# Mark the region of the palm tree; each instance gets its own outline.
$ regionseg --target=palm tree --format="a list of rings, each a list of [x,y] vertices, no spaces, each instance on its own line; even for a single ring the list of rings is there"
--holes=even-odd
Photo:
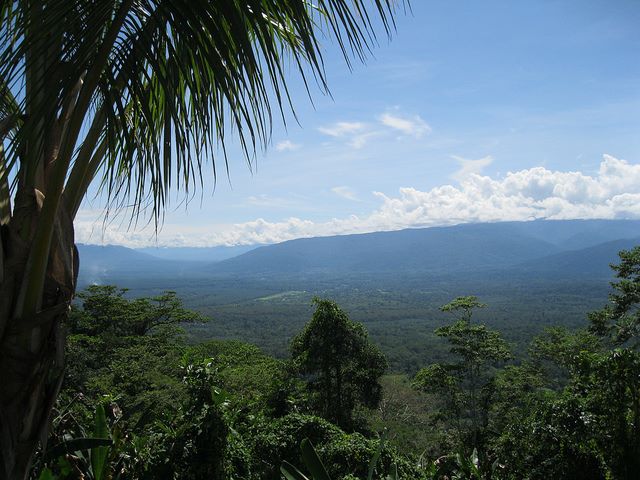
[[[0,477],[24,479],[39,441],[45,439],[49,415],[62,381],[64,364],[64,336],[62,326],[75,290],[79,258],[74,243],[73,220],[91,182],[97,182],[109,200],[109,209],[117,211],[128,205],[134,220],[146,216],[159,225],[169,193],[178,190],[188,196],[201,185],[205,166],[226,163],[225,140],[230,134],[238,139],[250,164],[256,148],[267,146],[273,115],[284,116],[292,108],[285,80],[285,66],[298,71],[308,90],[312,82],[327,92],[319,40],[321,34],[333,38],[347,59],[362,59],[375,42],[375,24],[388,34],[394,28],[393,17],[399,0],[264,0],[0,0],[0,10],[0,400]]]

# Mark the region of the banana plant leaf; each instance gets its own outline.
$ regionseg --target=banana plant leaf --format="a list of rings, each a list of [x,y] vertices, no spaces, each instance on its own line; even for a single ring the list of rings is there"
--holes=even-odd
[[[107,463],[107,459],[109,450],[109,446],[96,446],[91,449],[91,464],[95,480],[101,480],[106,477]],[[99,404],[96,408],[94,424],[94,437],[108,440],[110,436],[109,428],[107,424],[104,407]]]

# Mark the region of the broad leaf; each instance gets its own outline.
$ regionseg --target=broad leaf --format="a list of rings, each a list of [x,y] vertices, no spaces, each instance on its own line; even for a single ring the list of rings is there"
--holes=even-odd
[[[301,441],[302,458],[305,464],[311,473],[314,480],[331,480],[324,466],[318,456],[313,446],[309,440],[306,438]]]
[[[91,449],[91,464],[95,480],[101,480],[105,477],[107,466],[107,458],[109,450],[109,446],[97,446]],[[94,426],[94,430],[93,434],[95,438],[104,439],[108,440],[110,436],[103,404],[96,407]]]
[[[305,475],[300,472],[297,468],[286,461],[283,461],[280,468],[281,472],[287,480],[310,480]]]

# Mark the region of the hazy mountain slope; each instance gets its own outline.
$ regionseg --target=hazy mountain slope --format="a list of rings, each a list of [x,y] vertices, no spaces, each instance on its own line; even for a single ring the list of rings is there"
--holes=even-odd
[[[537,220],[528,222],[509,222],[519,233],[551,243],[558,246],[563,250],[575,250],[585,248],[610,241],[622,239],[635,238],[640,236],[640,220]]]
[[[132,277],[148,277],[160,275],[165,276],[173,276],[196,269],[197,263],[164,260],[126,247],[110,245],[102,246],[94,245],[78,244],[80,263],[80,270],[78,282],[80,286],[95,283],[117,283],[119,279]]]
[[[328,279],[348,276],[366,281],[384,276],[398,279],[420,278],[427,273],[434,279],[447,277],[451,280],[468,278],[481,279],[485,274],[499,277],[520,278],[535,274],[538,278],[551,278],[555,275],[609,275],[608,264],[615,261],[617,251],[639,243],[627,237],[640,238],[640,221],[571,220],[557,221],[512,222],[466,225],[292,240],[278,244],[256,248],[233,258],[214,263],[216,249],[183,250],[181,255],[201,258],[207,250],[211,252],[210,262],[194,262],[162,259],[140,251],[117,246],[79,245],[81,262],[80,285],[91,283],[117,283],[122,279],[165,285],[170,289],[178,281],[197,279],[203,282],[215,278],[256,278],[263,275],[294,281],[300,275],[310,278],[316,273]],[[222,250],[223,254],[230,254],[233,250]],[[168,249],[161,254],[173,255]]]
[[[252,250],[258,247],[257,245],[243,245],[241,246],[196,247],[148,247],[135,249],[136,251],[150,255],[161,259],[183,261],[216,262],[232,258]]]
[[[563,252],[523,263],[515,268],[509,269],[512,273],[517,270],[530,275],[543,275],[549,278],[555,277],[574,277],[578,278],[587,276],[600,277],[612,277],[612,271],[609,265],[613,263],[619,263],[618,251],[623,250],[628,250],[640,245],[640,237],[633,239],[623,239],[605,242],[597,245],[582,249]]]
[[[260,248],[239,256],[211,266],[212,272],[240,274],[255,273],[336,272],[443,271],[464,271],[498,267],[510,265],[560,252],[560,248],[546,241],[521,233],[518,223],[496,223],[408,230],[294,240]]]
[[[97,266],[107,268],[138,267],[146,266],[156,263],[157,259],[150,255],[126,247],[113,245],[99,245],[77,244],[81,261],[84,265]]]
[[[632,239],[640,237],[640,221],[593,221],[583,226],[585,227],[560,244],[561,247],[568,249],[580,249],[611,241],[623,239]]]

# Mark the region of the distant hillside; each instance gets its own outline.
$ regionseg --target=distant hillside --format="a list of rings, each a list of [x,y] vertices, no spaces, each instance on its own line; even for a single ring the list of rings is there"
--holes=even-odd
[[[488,224],[475,224],[293,240],[273,245],[259,247],[245,252],[249,247],[218,247],[209,249],[153,249],[135,250],[117,246],[80,245],[80,286],[92,283],[111,283],[150,284],[176,288],[182,282],[196,279],[203,285],[225,279],[254,279],[262,276],[295,282],[301,278],[311,279],[315,275],[325,280],[349,277],[353,282],[385,278],[397,283],[409,278],[420,279],[427,274],[433,282],[446,277],[448,282],[471,279],[476,283],[486,277],[506,282],[533,276],[539,279],[585,275],[610,276],[609,263],[616,261],[618,250],[640,244],[640,221],[572,220],[556,221],[509,222]],[[221,261],[224,256],[246,252]],[[145,253],[155,251],[155,256]]]
[[[585,248],[613,240],[635,238],[640,236],[640,220],[537,220],[526,222],[508,222],[522,234],[550,242],[564,250],[575,250]]]
[[[183,262],[164,260],[126,247],[110,245],[102,246],[94,245],[78,244],[80,260],[80,272],[78,282],[80,287],[94,283],[117,283],[124,278],[139,277],[150,277],[160,274],[166,276],[181,275],[197,267],[198,263]]]
[[[134,250],[162,259],[182,261],[207,262],[216,262],[228,259],[245,253],[259,247],[259,245],[242,245],[240,246],[195,247],[152,247],[138,248]]]
[[[543,221],[476,224],[385,232],[292,240],[274,245],[258,248],[242,255],[211,266],[211,271],[220,274],[246,275],[251,274],[272,274],[281,275],[302,272],[327,274],[392,272],[399,273],[427,272],[432,273],[447,273],[499,269],[558,254],[564,251],[592,246],[607,241],[640,236],[640,221],[586,221]]]
[[[618,251],[628,250],[640,244],[640,237],[633,239],[624,239],[605,242],[594,246],[577,250],[566,251],[561,253],[525,262],[517,267],[521,271],[529,275],[543,276],[549,278],[553,276],[564,277],[568,276],[575,277],[587,276],[600,277],[613,275],[609,264],[619,263]]]

